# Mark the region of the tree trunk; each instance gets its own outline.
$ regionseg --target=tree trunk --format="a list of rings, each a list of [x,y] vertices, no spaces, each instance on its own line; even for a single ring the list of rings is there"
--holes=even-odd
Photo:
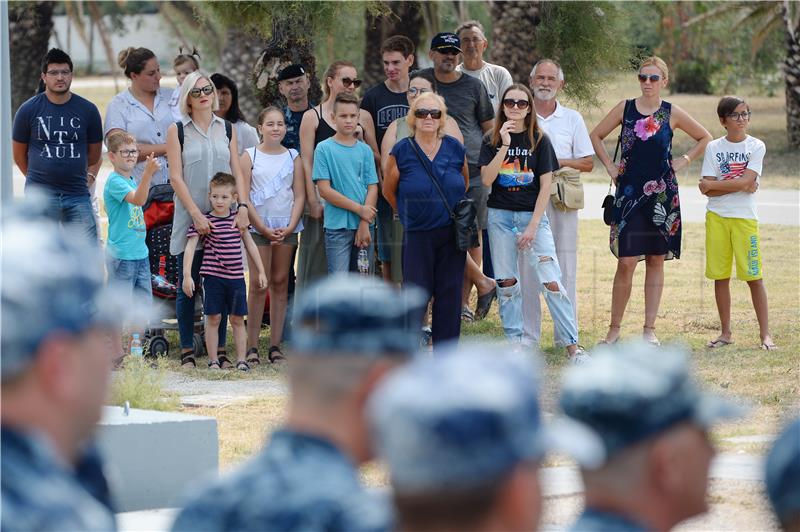
[[[10,2],[9,9],[10,70],[11,80],[12,113],[15,113],[21,104],[36,93],[41,71],[40,64],[43,57],[47,52],[53,24],[52,18],[54,3],[45,1],[39,2]]]
[[[523,1],[511,0],[493,2],[491,8],[491,15],[494,22],[492,34],[490,62],[502,65],[508,69],[515,80],[527,80],[532,66],[540,57],[536,44],[536,27],[541,23],[541,12],[542,6],[540,1]]]
[[[784,1],[782,6],[784,21],[786,25],[787,52],[784,65],[787,123],[787,130],[789,146],[796,149],[800,147],[800,16],[797,22],[793,23],[788,3]]]
[[[393,35],[404,35],[410,39],[419,50],[420,40],[420,30],[424,22],[419,1],[383,1],[392,12],[384,16],[376,17],[366,10],[364,65],[361,74],[365,86],[370,87],[381,81],[384,77],[380,49],[384,40]]]
[[[237,84],[239,95],[239,105],[248,122],[254,122],[262,107],[253,85],[253,68],[264,45],[264,39],[256,35],[246,33],[237,28],[230,28],[227,33],[226,41],[222,54],[221,64],[226,66],[221,73],[233,79]]]

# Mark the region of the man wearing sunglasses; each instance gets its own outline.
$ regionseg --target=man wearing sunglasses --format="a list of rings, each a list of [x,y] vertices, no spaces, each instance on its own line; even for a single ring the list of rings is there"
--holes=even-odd
[[[42,59],[41,77],[45,90],[26,101],[18,110],[13,123],[13,159],[26,178],[25,191],[35,186],[49,197],[53,214],[61,223],[73,226],[91,241],[97,242],[97,227],[89,190],[95,177],[90,168],[99,166],[101,158],[103,133],[100,113],[94,104],[70,91],[73,74],[73,65],[69,55],[53,47]]]
[[[592,171],[594,152],[583,117],[578,111],[562,106],[557,99],[558,94],[564,86],[564,74],[560,65],[552,59],[542,59],[534,65],[530,74],[529,85],[534,96],[533,101],[539,127],[549,136],[558,160],[559,169],[554,172],[554,180],[568,180],[580,184],[580,173]],[[569,207],[562,203],[556,206],[551,199],[546,210],[555,242],[557,258],[562,272],[562,282],[573,305],[576,322],[578,311],[576,292],[578,229],[578,209]],[[524,336],[539,343],[541,328],[541,308],[539,297],[523,297],[524,314],[533,317],[525,323]]]

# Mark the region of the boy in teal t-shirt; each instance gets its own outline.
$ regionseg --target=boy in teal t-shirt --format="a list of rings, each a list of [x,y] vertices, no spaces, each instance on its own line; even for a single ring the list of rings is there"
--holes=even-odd
[[[128,293],[132,304],[144,304],[149,306],[152,300],[151,276],[147,245],[145,244],[146,230],[142,208],[147,199],[152,176],[160,168],[160,164],[152,153],[148,156],[141,180],[138,187],[131,176],[138,159],[138,151],[135,139],[126,132],[118,131],[109,135],[106,141],[109,158],[115,168],[105,183],[104,194],[105,209],[108,217],[107,266],[109,282]],[[119,361],[124,355],[122,343],[122,331],[115,335],[114,345]]]
[[[373,224],[377,210],[378,181],[373,152],[365,143],[356,140],[354,133],[358,124],[359,102],[355,96],[344,93],[337,96],[334,103],[332,116],[336,126],[336,135],[318,144],[314,153],[313,179],[317,184],[320,195],[325,201],[324,218],[325,246],[329,273],[355,271],[359,250],[366,250],[371,271],[373,258],[369,250],[372,240]]]

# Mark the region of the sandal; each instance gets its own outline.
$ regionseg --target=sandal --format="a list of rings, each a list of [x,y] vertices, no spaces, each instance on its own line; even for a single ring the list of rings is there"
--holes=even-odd
[[[655,335],[655,327],[643,326],[643,339],[650,344],[656,346],[660,346],[661,344],[657,337]],[[652,331],[652,338],[649,338],[644,335],[644,331]]]
[[[612,345],[616,344],[619,340],[620,336],[618,331],[617,336],[617,337],[612,340],[611,341],[607,340],[608,336],[608,333],[606,337],[606,338],[597,343],[599,344],[597,345]],[[616,326],[610,325],[609,328],[609,333],[613,330],[619,331],[621,328],[620,326]]]
[[[245,372],[250,371],[250,367],[246,361],[238,361],[236,365],[236,370],[240,370]]]
[[[474,322],[475,320],[475,316],[471,309],[470,308],[466,306],[462,306],[461,315],[461,320],[465,322]]]
[[[196,353],[192,350],[185,352],[181,353],[181,367],[187,367],[196,368],[197,366],[196,359],[195,361],[194,354]],[[187,366],[190,364],[192,366]]]
[[[246,362],[249,364],[260,364],[260,360],[258,350],[257,348],[253,347],[248,350]]]
[[[716,339],[708,342],[705,346],[709,349],[719,348],[735,343],[731,340],[726,340],[721,337],[719,337]]]
[[[777,350],[778,346],[775,344],[771,342],[767,343],[768,342],[763,342],[760,346],[762,350],[769,351]]]
[[[219,361],[215,360],[208,362],[208,368],[211,369],[217,369],[217,370],[221,369],[221,366]]]
[[[268,358],[269,362],[273,364],[277,362],[286,360],[286,358],[283,354],[278,346],[271,346],[268,351]]]
[[[223,351],[222,354],[218,354],[218,358],[219,364],[221,369],[228,369],[232,367],[233,365],[231,361],[226,357],[225,351]]]
[[[489,292],[483,295],[479,295],[477,300],[476,309],[474,315],[475,320],[481,320],[485,318],[489,311],[492,303],[497,297],[497,285]]]

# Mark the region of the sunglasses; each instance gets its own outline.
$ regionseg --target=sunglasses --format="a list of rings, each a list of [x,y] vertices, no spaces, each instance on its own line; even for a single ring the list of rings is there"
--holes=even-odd
[[[413,87],[408,89],[407,94],[408,94],[413,97],[417,96],[417,95],[425,93],[432,92],[432,90],[431,89],[423,88],[419,88]]]
[[[429,116],[433,119],[440,119],[442,115],[442,111],[438,109],[432,109],[418,108],[414,113],[416,118],[423,119]]]
[[[650,75],[642,74],[638,74],[638,77],[639,81],[643,83],[649,79],[650,82],[654,83],[660,81],[661,77],[662,76],[654,74]]]
[[[527,109],[531,103],[527,100],[518,100],[507,98],[502,101],[503,106],[510,109],[515,107],[522,110]]]
[[[214,92],[214,85],[210,84],[200,88],[194,88],[189,91],[189,94],[191,97],[196,99],[201,97],[201,93],[202,94],[207,96],[210,95]]]
[[[736,121],[748,121],[753,113],[749,111],[739,113],[733,112],[726,115],[729,119]]]
[[[362,83],[362,79],[354,79],[347,77],[341,79],[342,84],[346,87],[353,85],[356,89],[360,87]]]
[[[126,150],[117,150],[119,151],[115,152],[123,157],[126,157],[137,156],[140,150],[136,149],[128,149]]]

